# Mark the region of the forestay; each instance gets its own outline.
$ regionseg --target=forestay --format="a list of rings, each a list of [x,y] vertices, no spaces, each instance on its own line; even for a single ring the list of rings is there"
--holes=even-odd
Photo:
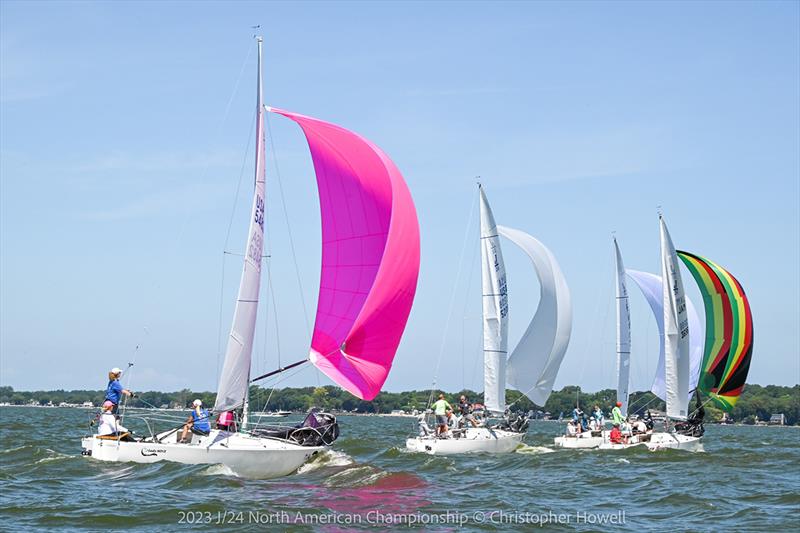
[[[554,256],[542,243],[527,233],[508,227],[498,226],[499,233],[521,248],[531,260],[540,282],[540,298],[538,308],[521,339],[508,359],[508,381],[537,405],[544,406],[550,394],[560,366],[567,349],[571,333],[572,317],[570,293],[562,272]]]

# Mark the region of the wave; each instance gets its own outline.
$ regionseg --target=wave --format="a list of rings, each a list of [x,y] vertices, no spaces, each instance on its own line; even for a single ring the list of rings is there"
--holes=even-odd
[[[307,474],[326,467],[339,467],[351,465],[355,462],[351,456],[343,452],[329,449],[317,454],[314,458],[300,467],[297,472],[299,474]]]

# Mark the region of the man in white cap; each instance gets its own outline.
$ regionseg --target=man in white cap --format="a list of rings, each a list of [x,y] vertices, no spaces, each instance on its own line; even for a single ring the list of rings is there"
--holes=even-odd
[[[113,405],[111,412],[112,414],[116,414],[120,400],[123,395],[127,396],[136,397],[131,391],[124,389],[119,381],[122,373],[121,369],[114,367],[108,374],[109,381],[106,392],[105,401],[110,401]]]
[[[182,434],[178,442],[181,443],[187,442],[186,438],[190,430],[194,433],[201,435],[209,435],[211,428],[209,420],[209,414],[206,410],[202,408],[202,402],[199,398],[193,401],[193,409],[183,429]]]

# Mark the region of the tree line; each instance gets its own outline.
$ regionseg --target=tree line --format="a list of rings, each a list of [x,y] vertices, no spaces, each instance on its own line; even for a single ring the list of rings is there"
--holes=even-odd
[[[332,386],[273,389],[251,386],[250,391],[250,410],[270,410],[304,411],[312,407],[320,407],[327,410],[363,413],[389,413],[395,410],[413,411],[427,408],[431,395],[430,389],[399,392],[382,392],[372,401],[360,400],[338,387]],[[771,385],[767,386],[747,385],[730,415],[736,422],[753,423],[757,420],[768,420],[772,413],[784,413],[788,424],[797,424],[800,419],[800,384],[792,387]],[[552,393],[544,407],[535,406],[527,397],[516,391],[506,391],[506,403],[516,410],[549,413],[552,417],[568,416],[577,404],[588,413],[594,405],[599,405],[607,414],[616,400],[616,393],[612,388],[594,392],[586,392],[575,386],[567,386]],[[0,403],[19,405],[34,403],[39,405],[80,404],[90,402],[97,407],[102,403],[105,391],[93,390],[15,391],[11,386],[2,386],[0,390]],[[130,407],[189,408],[193,399],[200,398],[208,408],[214,404],[215,393],[184,389],[176,392],[137,391],[137,398],[129,400]],[[665,403],[650,392],[635,392],[629,398],[629,413],[642,412],[646,409],[664,411]],[[483,403],[483,394],[469,390],[462,390],[453,394],[445,393],[447,400],[454,404],[462,393],[473,403]],[[709,402],[705,406],[707,420],[721,420],[723,413]]]

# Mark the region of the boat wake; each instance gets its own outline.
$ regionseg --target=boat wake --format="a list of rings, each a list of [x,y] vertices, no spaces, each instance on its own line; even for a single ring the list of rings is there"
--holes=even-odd
[[[350,456],[343,452],[334,450],[326,450],[316,455],[314,459],[306,463],[299,468],[297,472],[299,474],[306,474],[325,467],[340,467],[354,464],[354,460]]]
[[[199,474],[205,476],[218,476],[237,477],[241,477],[233,469],[226,465],[222,464],[214,464],[202,470]]]
[[[540,446],[532,446],[522,443],[515,449],[514,453],[520,454],[537,455],[542,454],[553,453],[556,451],[548,447]]]
[[[78,456],[60,453],[50,449],[43,450],[49,455],[35,461],[34,464],[38,464],[45,463],[67,459],[72,459]]]

